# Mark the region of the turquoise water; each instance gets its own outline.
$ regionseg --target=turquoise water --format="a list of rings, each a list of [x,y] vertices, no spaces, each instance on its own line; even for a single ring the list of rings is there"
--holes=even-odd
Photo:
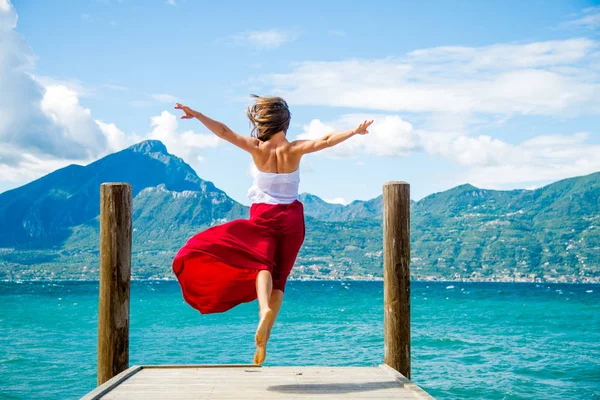
[[[412,284],[413,380],[439,399],[600,399],[600,286],[584,285],[489,284],[479,283],[416,283]],[[61,399],[76,398],[95,387],[98,283],[65,282],[61,283],[0,283],[0,399]],[[266,365],[378,365],[383,359],[382,282],[289,282],[281,317],[273,331]],[[136,282],[132,284],[130,364],[189,363],[250,363],[253,355],[253,337],[257,316],[256,303],[243,305],[225,314],[201,316],[183,302],[176,282]]]

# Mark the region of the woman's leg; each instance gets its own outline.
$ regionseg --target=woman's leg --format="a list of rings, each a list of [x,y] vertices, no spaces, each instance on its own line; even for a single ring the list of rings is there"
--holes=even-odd
[[[256,283],[256,289],[260,310],[259,314],[260,318],[259,324],[256,332],[255,339],[257,349],[254,358],[254,363],[259,365],[263,363],[266,356],[266,347],[269,336],[269,334],[274,322],[276,314],[271,308],[270,302],[272,293],[272,276],[270,271],[262,270],[257,274]]]
[[[271,297],[273,284],[272,275],[270,271],[266,270],[262,270],[257,274],[256,281],[256,289],[258,301],[260,309],[260,315],[261,315],[270,308],[269,303]]]
[[[274,315],[272,323],[270,328],[269,329],[269,334],[278,315],[282,305],[283,297],[284,293],[283,291],[278,289],[273,289],[269,303],[269,308],[273,311]]]

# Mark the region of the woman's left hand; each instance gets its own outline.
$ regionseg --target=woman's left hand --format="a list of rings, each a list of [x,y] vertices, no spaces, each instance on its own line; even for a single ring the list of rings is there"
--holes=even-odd
[[[194,116],[191,108],[187,106],[185,106],[179,103],[176,103],[175,109],[179,109],[183,111],[184,113],[185,114],[180,117],[182,119],[190,119],[194,118]]]
[[[369,121],[365,120],[364,122],[360,124],[357,128],[355,128],[353,132],[356,134],[364,135],[365,134],[369,133],[368,128],[374,121],[374,120]]]

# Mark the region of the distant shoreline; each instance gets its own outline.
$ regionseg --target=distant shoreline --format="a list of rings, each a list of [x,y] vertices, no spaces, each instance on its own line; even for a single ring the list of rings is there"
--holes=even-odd
[[[548,284],[585,285],[600,285],[600,280],[590,281],[562,282],[564,281],[533,281],[501,280],[435,280],[411,279],[411,282],[418,283],[446,283],[450,284],[461,283],[502,283],[509,284],[513,283],[520,284]],[[19,279],[15,280],[0,280],[0,283],[49,283],[72,282],[76,282],[99,283],[99,280],[89,279],[54,279],[50,280],[44,279],[35,280],[29,279]],[[342,279],[289,279],[288,282],[383,282],[383,278],[370,278],[366,279],[350,278]],[[143,278],[143,279],[138,278],[130,280],[134,282],[176,282],[176,279]]]

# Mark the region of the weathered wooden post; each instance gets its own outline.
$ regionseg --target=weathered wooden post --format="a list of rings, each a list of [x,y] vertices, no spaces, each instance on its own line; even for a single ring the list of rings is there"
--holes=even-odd
[[[383,225],[384,247],[384,362],[405,376],[410,379],[410,284],[410,185],[405,182],[388,182],[383,187]]]
[[[100,188],[100,274],[99,297],[98,336],[98,386],[129,367],[129,322],[130,300],[131,252],[132,234],[132,194],[131,185],[124,183],[103,183]]]

